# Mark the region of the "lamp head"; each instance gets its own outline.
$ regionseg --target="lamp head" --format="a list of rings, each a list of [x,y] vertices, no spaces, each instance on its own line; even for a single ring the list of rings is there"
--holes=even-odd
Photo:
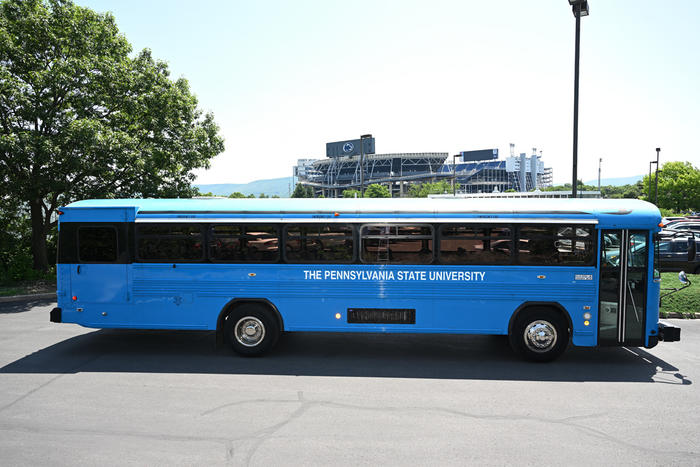
[[[572,6],[572,11],[575,17],[577,16],[577,12],[580,11],[580,17],[587,16],[591,13],[589,11],[588,0],[568,0],[570,5]]]

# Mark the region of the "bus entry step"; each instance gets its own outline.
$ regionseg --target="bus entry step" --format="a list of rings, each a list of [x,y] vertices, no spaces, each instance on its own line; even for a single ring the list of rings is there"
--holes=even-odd
[[[666,342],[673,342],[680,341],[680,334],[681,328],[664,321],[658,321],[659,335],[659,340]]]

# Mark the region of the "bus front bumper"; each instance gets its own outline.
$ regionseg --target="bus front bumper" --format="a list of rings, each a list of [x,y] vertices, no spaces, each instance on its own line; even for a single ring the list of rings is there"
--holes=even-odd
[[[680,336],[681,328],[664,321],[658,321],[658,335],[659,341],[669,342],[673,342],[680,341]]]

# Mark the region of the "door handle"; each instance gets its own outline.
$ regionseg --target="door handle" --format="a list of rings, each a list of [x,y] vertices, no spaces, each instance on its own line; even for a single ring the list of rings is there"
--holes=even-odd
[[[81,268],[81,267],[79,264],[77,267],[77,274],[80,274]]]

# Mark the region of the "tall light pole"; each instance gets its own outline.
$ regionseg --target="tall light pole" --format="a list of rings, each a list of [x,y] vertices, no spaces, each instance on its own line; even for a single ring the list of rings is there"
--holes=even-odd
[[[360,161],[360,179],[361,197],[364,197],[364,140],[372,137],[371,134],[360,135],[361,156]]]
[[[601,185],[601,172],[602,158],[599,158],[599,162],[598,179],[598,189],[600,195]]]
[[[589,9],[587,0],[568,0],[576,20],[575,51],[575,66],[574,89],[574,112],[573,135],[573,156],[572,195],[573,199],[577,197],[577,161],[578,139],[578,111],[579,89],[579,67],[580,45],[580,17],[589,15]]]
[[[453,196],[456,197],[456,157],[457,157],[461,156],[459,154],[453,155],[453,178],[452,182],[453,188]]]
[[[649,164],[649,179],[648,177],[649,185],[648,196],[648,200],[650,203],[652,196],[652,188],[651,181],[652,181],[651,177],[652,171],[651,173],[651,168],[652,164],[657,164],[657,161],[650,161]]]
[[[656,162],[655,186],[655,205],[659,206],[658,205],[658,184],[659,164],[659,158],[660,148],[656,148],[657,157]]]

